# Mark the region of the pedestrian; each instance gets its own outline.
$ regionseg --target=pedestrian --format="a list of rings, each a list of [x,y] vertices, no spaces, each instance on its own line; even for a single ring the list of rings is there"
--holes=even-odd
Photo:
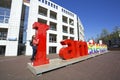
[[[32,41],[31,39],[30,44],[32,47],[33,51],[31,59],[32,63],[34,61],[36,53],[37,53],[37,47],[39,42],[39,38],[38,40],[34,34],[32,37]]]

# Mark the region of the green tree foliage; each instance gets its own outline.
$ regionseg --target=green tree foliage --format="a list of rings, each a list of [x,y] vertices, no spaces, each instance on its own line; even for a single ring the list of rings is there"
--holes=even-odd
[[[97,38],[103,41],[103,43],[106,43],[109,39],[109,34],[110,34],[108,30],[107,29],[103,29],[100,35],[100,38]]]
[[[107,29],[103,29],[101,32],[100,36],[97,35],[96,40],[99,41],[97,40],[102,40],[104,42],[102,43],[108,44],[110,42],[108,41],[119,39],[120,37],[120,26],[116,26],[112,29],[114,30],[110,33],[109,32]]]
[[[112,37],[113,38],[117,39],[118,37],[119,39],[120,27],[119,26],[115,26],[113,30]]]

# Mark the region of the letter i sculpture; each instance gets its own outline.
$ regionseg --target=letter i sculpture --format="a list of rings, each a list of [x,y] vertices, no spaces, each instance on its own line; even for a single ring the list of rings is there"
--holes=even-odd
[[[37,34],[34,34],[38,37],[36,38],[39,39],[38,47],[37,48],[37,52],[35,58],[35,60],[33,62],[33,66],[37,66],[45,64],[48,64],[49,62],[49,60],[46,55],[46,32],[49,28],[49,26],[45,24],[37,22],[36,21],[33,25],[33,29],[37,30]]]

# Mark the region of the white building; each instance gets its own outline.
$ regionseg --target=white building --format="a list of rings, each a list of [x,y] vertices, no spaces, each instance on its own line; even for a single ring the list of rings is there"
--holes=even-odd
[[[26,55],[31,55],[32,53],[32,49],[30,45],[29,44],[29,40],[31,40],[31,36],[34,34],[34,30],[32,28],[32,24],[35,22],[41,22],[46,24],[50,26],[50,28],[47,32],[47,54],[56,53],[56,54],[59,53],[59,49],[62,47],[60,43],[60,41],[64,40],[65,39],[84,40],[84,29],[82,24],[78,16],[74,13],[60,6],[49,0],[2,0],[2,2],[4,3],[0,4],[0,53],[1,55],[10,56],[15,56],[23,54]]]

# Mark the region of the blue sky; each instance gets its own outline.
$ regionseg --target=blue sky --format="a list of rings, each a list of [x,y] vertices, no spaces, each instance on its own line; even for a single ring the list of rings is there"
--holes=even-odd
[[[120,26],[120,0],[50,0],[53,1],[55,3],[56,3],[61,6],[73,12],[79,16],[84,27],[85,31],[85,39],[87,40],[93,37],[94,38],[98,35],[100,34],[103,29],[107,29],[110,33],[111,31],[112,33],[114,26]]]

